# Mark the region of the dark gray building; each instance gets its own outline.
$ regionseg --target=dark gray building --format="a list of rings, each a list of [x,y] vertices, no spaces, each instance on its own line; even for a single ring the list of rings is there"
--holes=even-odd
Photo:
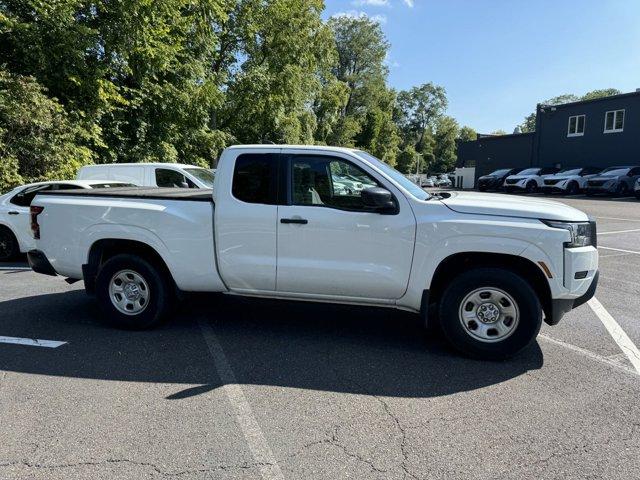
[[[512,168],[533,166],[550,167],[595,166],[606,167],[616,165],[640,165],[640,91],[597,99],[570,103],[555,106],[537,105],[536,131],[532,133],[495,136],[480,135],[476,141],[458,143],[458,166],[476,166],[476,178],[500,168]]]

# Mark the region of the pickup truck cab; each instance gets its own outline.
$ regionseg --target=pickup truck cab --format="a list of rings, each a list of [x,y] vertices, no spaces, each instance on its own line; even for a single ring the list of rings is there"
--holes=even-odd
[[[213,190],[157,189],[122,189],[107,191],[46,192],[37,196],[32,204],[32,227],[38,248],[28,255],[36,272],[82,279],[88,292],[94,293],[106,316],[122,328],[149,328],[166,317],[175,298],[182,292],[220,292],[239,295],[387,307],[412,311],[422,316],[425,322],[439,322],[450,343],[466,354],[482,358],[503,358],[514,354],[537,337],[542,320],[555,325],[564,313],[588,300],[595,290],[598,274],[595,223],[578,210],[556,202],[478,193],[456,192],[430,195],[387,164],[360,150],[331,147],[255,145],[226,148],[220,159]],[[348,171],[370,186],[350,194],[336,190],[333,182]]]

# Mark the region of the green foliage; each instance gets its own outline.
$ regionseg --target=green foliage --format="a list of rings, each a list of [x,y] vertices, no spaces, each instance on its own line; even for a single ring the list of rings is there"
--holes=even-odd
[[[459,141],[475,141],[477,138],[477,132],[472,128],[468,126],[463,126],[460,130],[458,136]]]
[[[607,97],[609,96],[618,95],[622,93],[620,90],[613,88],[609,88],[605,89],[597,89],[589,92],[582,96],[581,100],[589,100]]]
[[[73,178],[78,167],[92,162],[94,156],[90,149],[82,145],[90,136],[89,132],[83,130],[56,100],[46,95],[45,89],[32,78],[15,75],[0,69],[0,160],[0,190],[3,191],[18,184],[56,177],[63,179]]]
[[[451,163],[451,131],[446,120],[439,121],[448,103],[444,89],[429,83],[398,94],[387,85],[389,44],[379,24],[370,18],[341,16],[322,21],[323,0],[96,0],[88,3],[81,0],[0,0],[0,154],[0,186],[5,187],[29,180],[72,177],[80,164],[151,161],[213,165],[220,152],[231,143],[315,143],[363,148],[392,165],[415,167],[419,158],[422,171],[437,160]]]
[[[418,155],[413,145],[407,145],[399,154],[397,160],[396,168],[401,172],[407,174],[415,172],[416,167],[416,163]]]
[[[449,116],[442,116],[436,123],[434,138],[435,142],[434,153],[435,161],[429,165],[430,171],[437,172],[448,172],[454,168],[457,157],[456,154],[456,140],[459,135],[460,129],[456,120]]]
[[[427,83],[422,85],[414,87],[407,91],[403,91],[398,94],[398,105],[397,120],[404,135],[408,141],[413,140],[416,151],[423,152],[429,128],[433,127],[438,118],[442,115],[448,104],[446,96],[446,92],[444,88],[431,83]]]

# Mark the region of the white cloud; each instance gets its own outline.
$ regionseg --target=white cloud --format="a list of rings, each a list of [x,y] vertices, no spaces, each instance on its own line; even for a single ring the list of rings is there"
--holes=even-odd
[[[385,7],[389,7],[390,5],[389,0],[352,0],[352,5],[357,6],[370,6]]]
[[[371,20],[380,24],[386,24],[388,18],[384,15],[379,14],[373,15],[368,15],[366,12],[353,10],[348,10],[350,11],[341,12],[334,14],[333,17],[361,18],[367,18]]]
[[[406,5],[410,8],[413,8],[414,4],[414,0],[403,0]]]

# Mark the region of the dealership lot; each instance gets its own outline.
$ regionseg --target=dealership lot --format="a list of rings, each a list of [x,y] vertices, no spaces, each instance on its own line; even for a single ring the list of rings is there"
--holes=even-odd
[[[396,311],[244,299],[208,295],[187,297],[176,321],[154,331],[126,333],[104,325],[92,299],[84,294],[81,284],[67,285],[62,279],[36,275],[20,263],[0,266],[0,406],[1,410],[0,475],[1,479],[224,478],[308,479],[364,478],[637,478],[640,463],[640,358],[635,357],[640,340],[640,202],[634,199],[594,199],[580,196],[559,199],[598,218],[601,278],[595,301],[569,313],[557,327],[544,327],[536,344],[506,363],[487,363],[462,358],[451,352],[437,333],[423,334],[417,317]]]

